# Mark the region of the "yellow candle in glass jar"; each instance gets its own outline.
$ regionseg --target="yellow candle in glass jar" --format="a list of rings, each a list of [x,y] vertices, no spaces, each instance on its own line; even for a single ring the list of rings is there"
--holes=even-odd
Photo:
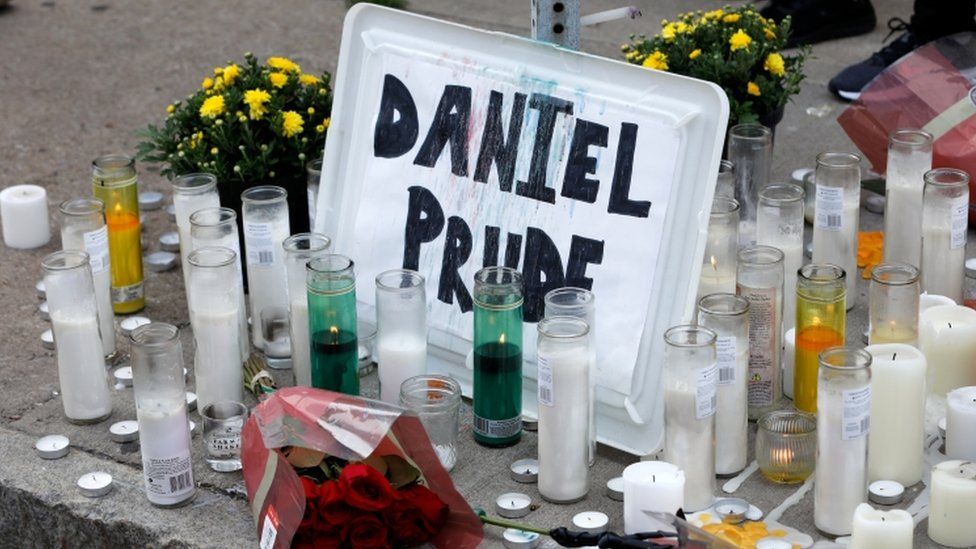
[[[814,414],[817,410],[817,389],[820,352],[831,347],[843,345],[846,320],[846,287],[844,270],[833,264],[810,264],[802,268],[798,274],[797,295],[797,315],[795,353],[794,404],[797,409]]]
[[[145,304],[141,244],[141,227],[138,205],[138,187],[134,160],[124,155],[106,155],[93,161],[93,195],[105,204],[111,266],[113,310],[118,314],[129,314],[143,309]]]

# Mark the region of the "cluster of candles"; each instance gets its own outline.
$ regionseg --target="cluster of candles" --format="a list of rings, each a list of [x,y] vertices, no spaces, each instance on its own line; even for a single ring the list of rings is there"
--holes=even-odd
[[[729,150],[733,163],[723,163],[713,207],[700,283],[698,324],[675,327],[664,336],[668,342],[665,429],[666,459],[680,469],[684,487],[683,509],[694,511],[711,506],[715,475],[735,475],[746,466],[746,418],[757,418],[780,406],[783,395],[792,398],[795,416],[816,423],[816,451],[815,524],[820,531],[835,535],[853,534],[852,547],[911,547],[913,521],[873,510],[865,504],[868,481],[887,480],[907,487],[922,481],[927,398],[936,411],[948,408],[946,452],[949,458],[976,461],[976,311],[954,304],[962,300],[969,201],[969,175],[953,168],[932,168],[932,136],[920,130],[898,130],[889,137],[884,262],[872,270],[869,297],[869,346],[862,350],[845,343],[846,311],[854,307],[860,176],[857,154],[824,152],[817,157],[812,264],[802,265],[804,190],[796,184],[767,184],[771,143],[769,132],[758,125],[743,125],[731,130]],[[946,461],[932,471],[929,537],[951,547],[976,546],[976,469],[964,461]],[[762,456],[757,455],[764,476],[778,482],[801,482],[810,474],[785,474],[810,457],[770,440],[760,435]]]

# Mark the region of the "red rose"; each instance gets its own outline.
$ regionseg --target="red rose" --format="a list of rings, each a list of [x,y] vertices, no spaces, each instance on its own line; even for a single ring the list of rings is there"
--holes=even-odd
[[[411,503],[401,499],[393,503],[384,513],[391,530],[392,535],[399,545],[410,547],[421,545],[429,540],[433,535],[428,530],[425,518],[420,509]]]
[[[436,534],[442,529],[448,518],[449,514],[449,508],[436,494],[427,488],[418,484],[400,490],[400,497],[405,501],[416,507],[420,512],[424,518],[428,531],[432,534]]]
[[[389,506],[397,497],[397,493],[392,487],[387,479],[376,469],[363,463],[350,463],[340,473],[339,482],[345,495],[346,502],[353,507],[367,511],[381,511]]]
[[[306,505],[303,518],[299,525],[299,532],[311,529],[318,520],[318,515],[316,511],[316,506],[319,495],[319,485],[315,483],[312,479],[302,476],[300,480],[302,484],[306,499]]]
[[[343,531],[343,539],[346,544],[356,549],[371,549],[391,547],[388,537],[388,529],[385,523],[373,513],[361,514],[347,524]]]
[[[318,513],[327,525],[342,527],[347,521],[356,516],[357,511],[349,506],[345,500],[345,495],[343,490],[337,481],[330,480],[323,483],[319,489],[319,494],[317,502]]]
[[[338,549],[342,546],[343,536],[343,531],[342,527],[338,526],[327,525],[321,522],[315,525],[313,545],[313,549]]]

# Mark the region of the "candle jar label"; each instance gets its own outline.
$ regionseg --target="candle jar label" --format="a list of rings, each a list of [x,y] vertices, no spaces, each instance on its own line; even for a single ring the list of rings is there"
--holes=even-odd
[[[193,491],[194,487],[192,476],[192,465],[190,455],[185,454],[167,458],[150,458],[145,461],[145,478],[147,492],[154,495],[165,496],[179,496]]]
[[[951,249],[965,248],[967,235],[969,204],[967,200],[963,199],[956,199],[950,207],[951,213]]]
[[[98,274],[108,269],[110,264],[109,259],[108,234],[107,226],[103,226],[96,230],[84,233],[83,236],[85,250],[88,254],[90,258],[90,265],[93,274]]]
[[[539,404],[551,407],[554,406],[553,381],[552,367],[547,357],[539,356],[537,373],[538,397]]]
[[[502,420],[494,420],[475,416],[473,419],[473,425],[475,432],[483,436],[493,438],[505,438],[517,435],[521,432],[521,416]]]
[[[695,403],[696,420],[705,419],[714,415],[716,407],[716,395],[718,375],[718,364],[713,364],[710,366],[699,370],[697,377],[697,386]]]
[[[735,381],[735,372],[737,348],[737,338],[734,336],[718,336],[716,339],[716,350],[718,369],[718,385],[725,385],[733,384]]]
[[[244,225],[246,254],[248,265],[267,266],[273,265],[275,260],[275,254],[273,232],[273,223],[249,222],[245,222]]]
[[[870,424],[870,410],[871,390],[870,385],[860,389],[843,391],[843,403],[844,401],[842,440],[850,440],[862,437],[869,432]]]
[[[816,188],[816,204],[815,208],[816,222],[816,228],[829,231],[839,231],[843,229],[843,201],[844,189],[841,187],[829,187],[818,185]]]
[[[777,355],[775,347],[774,331],[779,329],[780,323],[776,288],[755,288],[739,285],[738,293],[749,301],[749,356],[748,403],[750,407],[760,407],[769,406],[774,403],[774,383],[779,381],[778,373],[779,365],[776,360]]]
[[[239,431],[233,431],[229,429],[227,433],[214,433],[207,437],[206,441],[210,455],[214,457],[227,456],[235,457],[239,453],[241,440]]]

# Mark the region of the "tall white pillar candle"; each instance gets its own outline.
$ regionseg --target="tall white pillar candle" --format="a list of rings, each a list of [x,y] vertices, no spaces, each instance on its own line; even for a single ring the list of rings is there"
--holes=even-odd
[[[962,459],[976,461],[976,386],[969,386],[956,389],[948,393],[947,398],[946,432],[945,451],[947,457],[951,459]]]
[[[882,511],[876,510],[866,503],[862,503],[856,508],[853,519],[853,529],[849,549],[912,549],[913,543],[914,520],[909,512],[899,509],[888,511]]]
[[[964,171],[950,168],[937,168],[926,173],[924,177],[925,185],[922,208],[922,257],[920,266],[922,274],[922,291],[944,295],[958,302],[963,301],[964,269],[969,209],[969,177]]]
[[[936,306],[945,305],[958,305],[955,301],[947,297],[933,294],[922,293],[919,298],[919,318],[928,309]]]
[[[189,253],[193,250],[190,218],[193,213],[203,209],[220,207],[219,196],[216,189],[217,179],[213,174],[205,173],[192,173],[180,176],[172,181],[173,191],[172,197],[177,227],[180,239],[181,268],[183,272],[184,288],[189,288],[189,266],[187,260]]]
[[[928,528],[928,535],[930,539],[944,546],[959,548],[976,546],[976,463],[958,460],[947,460],[933,467],[930,485],[930,498]]]
[[[675,464],[659,461],[642,461],[630,465],[624,469],[623,475],[624,491],[624,526],[626,535],[656,530],[665,526],[650,516],[651,511],[673,514],[684,507],[685,474]]]
[[[0,191],[0,223],[2,227],[4,243],[8,247],[18,249],[31,249],[43,246],[49,242],[50,236],[49,216],[47,206],[47,194],[45,188],[35,185],[22,184],[9,187]]]
[[[907,129],[894,131],[889,137],[887,162],[884,227],[884,258],[886,262],[901,262],[916,266],[920,266],[921,248],[922,213],[920,206],[922,202],[924,185],[923,175],[932,168],[932,135],[920,130]]]
[[[865,348],[872,355],[871,376],[871,430],[869,435],[868,466],[869,480],[894,480],[905,486],[915,485],[922,478],[924,435],[926,364],[924,355],[915,347],[904,344],[877,344]]]
[[[852,153],[842,153],[826,152],[817,155],[816,186],[816,220],[814,225],[812,262],[817,263],[829,263],[842,267],[847,275],[847,310],[852,309],[856,301],[857,263],[856,258],[859,221],[860,191],[860,156]]]
[[[263,349],[264,345],[261,323],[261,311],[268,307],[276,306],[287,307],[288,299],[282,243],[290,234],[290,226],[286,191],[282,187],[268,186],[258,186],[242,192],[243,223],[249,294],[252,340],[256,347]]]
[[[948,392],[960,387],[976,385],[976,311],[967,307],[943,305],[929,308],[921,316],[919,332],[920,349],[925,354],[928,367],[928,383],[929,393],[944,399]]]

